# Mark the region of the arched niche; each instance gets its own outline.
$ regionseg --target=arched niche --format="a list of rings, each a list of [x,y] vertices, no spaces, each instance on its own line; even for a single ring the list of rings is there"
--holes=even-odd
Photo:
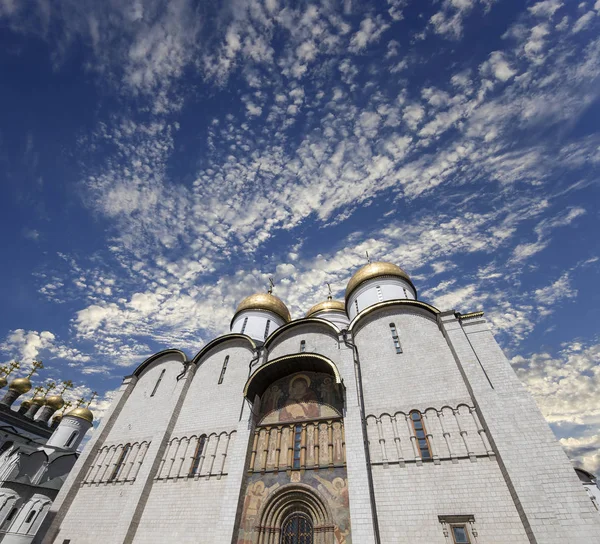
[[[321,355],[306,353],[297,354],[280,357],[269,362],[258,368],[248,379],[244,388],[244,395],[250,402],[254,402],[256,396],[262,397],[269,386],[280,379],[302,371],[323,373],[331,376],[335,384],[342,384],[341,376],[335,364],[329,359]]]
[[[255,531],[257,544],[267,544],[273,542],[280,542],[282,530],[292,516],[301,516],[309,520],[312,533],[310,542],[314,544],[335,544],[335,524],[330,508],[317,491],[306,485],[298,484],[290,484],[282,487],[270,496],[261,509]]]

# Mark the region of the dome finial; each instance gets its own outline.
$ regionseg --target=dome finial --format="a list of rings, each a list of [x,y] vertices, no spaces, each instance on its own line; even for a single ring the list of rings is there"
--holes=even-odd
[[[368,264],[371,264],[371,261],[368,251],[365,251]]]
[[[86,408],[90,408],[89,407],[94,399],[97,397],[98,393],[95,391],[93,391],[89,400],[87,403]]]
[[[44,368],[43,362],[34,360],[32,364],[32,368],[26,378],[31,378],[35,373]]]
[[[331,286],[329,282],[326,282],[327,287],[328,289],[328,293],[327,300],[330,301],[331,301],[333,297],[332,296],[332,291]]]
[[[8,382],[7,378],[12,372],[20,367],[20,362],[15,360],[11,362],[8,366],[4,366],[0,367],[0,370],[4,375],[0,377],[0,389],[6,386]]]
[[[268,294],[272,295],[273,290],[275,285],[272,277],[269,277],[269,283]]]

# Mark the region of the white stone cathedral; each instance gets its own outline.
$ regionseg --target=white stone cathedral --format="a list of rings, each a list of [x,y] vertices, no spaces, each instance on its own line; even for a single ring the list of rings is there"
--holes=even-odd
[[[231,332],[210,341],[192,360],[180,349],[167,349],[149,358],[124,380],[112,406],[74,466],[44,522],[35,542],[63,544],[171,543],[218,544],[517,544],[600,544],[600,516],[531,396],[523,387],[494,338],[482,312],[466,314],[440,310],[420,300],[409,276],[396,265],[376,262],[359,269],[347,285],[344,303],[329,299],[311,308],[304,318],[292,320],[285,304],[271,293],[254,294],[241,302],[231,322]]]

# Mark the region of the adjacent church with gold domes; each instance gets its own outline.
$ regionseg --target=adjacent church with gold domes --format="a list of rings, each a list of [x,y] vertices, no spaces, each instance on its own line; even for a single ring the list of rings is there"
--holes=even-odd
[[[211,544],[523,544],[600,544],[600,517],[567,458],[529,393],[522,386],[493,336],[483,312],[463,313],[437,308],[418,298],[417,290],[408,274],[393,263],[370,263],[356,272],[347,285],[344,301],[327,300],[311,308],[303,318],[292,319],[286,304],[270,292],[253,295],[241,301],[232,319],[229,333],[211,340],[192,358],[181,345],[152,355],[124,379],[111,408],[81,454],[44,521],[35,542],[62,544],[178,543]]]
[[[94,414],[86,407],[81,406],[83,398],[75,409],[69,410],[71,403],[63,400],[63,394],[73,384],[69,381],[63,382],[56,393],[48,395],[57,385],[51,382],[35,388],[31,399],[22,399],[33,387],[30,378],[43,365],[36,360],[31,371],[27,376],[15,379],[8,383],[8,376],[21,367],[17,361],[2,369],[5,373],[0,379],[0,389],[9,386],[0,403],[0,542],[4,544],[26,544],[31,542],[48,512],[53,501],[78,457],[77,448],[92,425]],[[21,401],[16,410],[12,407],[20,397]]]

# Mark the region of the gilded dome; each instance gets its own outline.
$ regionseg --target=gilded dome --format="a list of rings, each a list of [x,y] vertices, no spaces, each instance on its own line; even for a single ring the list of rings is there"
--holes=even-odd
[[[347,300],[356,288],[366,281],[376,278],[388,276],[398,277],[408,282],[411,286],[413,285],[407,273],[395,264],[382,262],[373,262],[361,267],[352,277],[347,285],[345,293],[345,299]]]
[[[65,404],[63,398],[59,395],[54,395],[46,398],[46,405],[50,407],[55,411],[61,409],[64,405]]]
[[[269,293],[257,293],[243,299],[237,308],[236,314],[244,310],[262,310],[272,312],[281,317],[286,323],[291,321],[291,316],[289,311],[285,304],[277,297]]]
[[[27,408],[28,410],[31,405],[32,404],[30,400],[24,400],[20,405],[20,409],[26,410]]]
[[[78,418],[83,419],[89,422],[89,423],[93,423],[93,414],[88,408],[78,407],[66,413],[65,416],[75,417]]]
[[[324,311],[332,310],[337,311],[341,311],[346,313],[345,306],[344,302],[328,299],[317,304],[310,308],[305,317],[309,317],[319,312]]]
[[[33,387],[29,379],[30,378],[18,378],[10,382],[9,389],[17,392],[21,394],[27,393]]]
[[[6,386],[8,382],[6,377],[5,376],[1,376],[3,377],[0,377],[0,389]]]

